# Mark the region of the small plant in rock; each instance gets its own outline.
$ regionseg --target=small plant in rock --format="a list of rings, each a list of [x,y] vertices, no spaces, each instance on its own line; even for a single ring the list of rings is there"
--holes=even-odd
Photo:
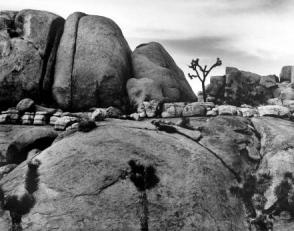
[[[274,215],[279,215],[284,211],[289,213],[292,219],[293,217],[294,219],[294,205],[293,201],[294,197],[294,178],[292,173],[288,172],[286,172],[281,182],[275,187],[274,192],[277,200],[276,201],[268,210],[268,212],[270,212]]]
[[[132,182],[133,183],[140,194],[139,199],[142,211],[141,210],[140,217],[141,231],[148,231],[148,219],[149,215],[148,204],[147,190],[151,190],[153,188],[159,183],[159,179],[156,175],[156,169],[152,166],[151,165],[147,166],[144,165],[135,160],[130,160],[128,163],[131,169],[130,171],[130,175],[129,177]]]
[[[188,67],[192,69],[195,73],[193,75],[189,73],[188,75],[190,78],[191,79],[198,78],[200,81],[202,86],[202,90],[203,98],[204,102],[206,102],[207,96],[205,86],[205,84],[207,77],[213,68],[217,67],[222,65],[222,62],[218,57],[215,63],[209,68],[208,68],[206,64],[203,68],[199,63],[199,58],[192,60],[190,65]],[[201,74],[201,75],[199,74],[200,72]]]
[[[97,126],[95,122],[96,121],[90,120],[83,120],[79,122],[78,127],[78,131],[84,132],[88,132],[96,128]]]
[[[242,182],[237,186],[233,186],[230,188],[230,192],[241,199],[245,207],[246,213],[248,218],[249,230],[251,230],[252,224],[256,230],[263,231],[268,231],[272,230],[273,224],[273,220],[271,214],[267,213],[264,208],[267,200],[264,194],[272,182],[272,177],[270,173],[255,174],[251,172],[246,172],[243,177]]]

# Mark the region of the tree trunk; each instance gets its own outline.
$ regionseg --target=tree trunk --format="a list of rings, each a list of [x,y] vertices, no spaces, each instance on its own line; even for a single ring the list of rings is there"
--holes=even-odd
[[[202,83],[202,91],[203,97],[203,101],[206,102],[206,97],[207,99],[205,85],[205,81],[200,82]]]
[[[22,216],[19,214],[15,212],[11,212],[10,210],[10,214],[12,225],[10,230],[13,231],[20,231],[22,230],[21,221]]]
[[[140,206],[141,207],[140,210],[141,210],[139,214],[140,217],[141,231],[148,231],[148,220],[149,216],[148,205],[147,193],[145,189],[144,191],[140,192],[139,198]]]

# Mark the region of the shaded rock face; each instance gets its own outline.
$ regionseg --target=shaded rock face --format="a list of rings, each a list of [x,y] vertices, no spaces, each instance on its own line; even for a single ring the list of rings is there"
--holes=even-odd
[[[165,230],[209,230],[214,231],[245,230],[244,211],[240,201],[230,194],[229,189],[232,182],[236,182],[235,172],[241,173],[246,169],[251,168],[252,161],[251,157],[258,158],[258,140],[251,128],[248,120],[237,117],[217,117],[209,120],[198,118],[191,119],[190,123],[193,128],[200,129],[203,138],[197,143],[187,135],[175,134],[159,131],[149,122],[136,122],[115,120],[102,122],[99,127],[88,133],[77,132],[55,143],[36,157],[42,163],[39,169],[40,178],[39,189],[35,194],[36,204],[28,214],[22,217],[22,224],[23,230],[40,230],[46,226],[46,230],[121,230],[135,231],[140,230],[140,206],[139,201],[140,194],[128,176],[129,169],[128,160],[136,160],[145,165],[152,165],[156,170],[156,174],[159,179],[157,186],[147,191],[147,202],[149,210],[149,229],[154,231]],[[10,195],[23,186],[23,176],[24,166],[22,164],[2,179],[1,183],[6,194]],[[10,223],[3,215],[0,219],[1,228]],[[217,155],[212,154],[209,150],[213,150]],[[248,150],[247,154],[241,150]]]
[[[132,55],[132,59],[134,72],[134,77],[128,81],[127,88],[128,94],[132,105],[135,106],[139,105],[144,101],[155,100],[169,102],[190,102],[197,101],[197,98],[189,85],[183,73],[176,64],[172,58],[160,43],[152,42],[151,43],[139,45],[134,51]]]
[[[1,107],[6,107],[13,106],[23,98],[28,97],[40,102],[42,100],[47,101],[50,97],[50,90],[52,82],[52,72],[55,61],[55,57],[59,41],[63,28],[64,20],[60,17],[49,12],[33,10],[23,10],[19,12],[0,12],[0,101]]]
[[[224,101],[225,89],[226,80],[226,76],[211,76],[210,80],[210,84],[208,85],[206,89],[207,95],[214,97],[217,101],[222,102]]]
[[[225,101],[229,104],[240,106],[241,104],[258,105],[263,103],[270,98],[274,98],[274,91],[277,87],[276,80],[276,76],[262,76],[249,72],[241,71],[236,68],[226,67],[226,78],[225,97]]]
[[[18,164],[25,160],[27,157],[27,155],[30,150],[38,148],[38,149],[42,150],[46,148],[51,145],[51,144],[58,135],[58,133],[51,128],[47,127],[36,127],[34,128],[28,129],[16,135],[13,140],[9,145],[7,149],[6,156],[7,162],[10,163],[14,163]]]
[[[33,126],[29,126],[11,125],[1,125],[0,128],[0,155],[1,153],[0,160],[2,162],[6,162],[6,158],[5,158],[7,150],[9,145],[13,140],[13,139],[16,135],[21,133],[29,129],[33,128]]]
[[[126,98],[125,85],[127,80],[131,75],[131,51],[119,27],[111,20],[107,18],[99,16],[91,16],[78,12],[72,14],[67,18],[63,35],[59,47],[55,72],[55,76],[52,90],[55,101],[62,109],[73,110],[81,110],[96,106],[103,107],[113,106],[122,107],[126,102]]]

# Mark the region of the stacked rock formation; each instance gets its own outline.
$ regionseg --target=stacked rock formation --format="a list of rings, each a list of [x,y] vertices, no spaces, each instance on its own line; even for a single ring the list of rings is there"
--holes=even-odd
[[[89,109],[93,107],[105,107],[114,106],[124,110],[130,106],[137,107],[144,101],[154,100],[170,102],[177,101],[186,101],[191,102],[197,99],[185,78],[184,74],[177,66],[165,49],[159,43],[142,44],[132,53],[119,27],[111,19],[100,16],[89,15],[79,12],[71,14],[66,20],[49,12],[33,10],[23,10],[19,12],[9,11],[0,11],[0,100],[1,108],[6,109],[13,106],[23,98],[30,98],[38,103],[42,103],[69,111],[80,111]]]
[[[293,94],[293,81],[294,83],[292,66],[283,66],[280,76],[280,80],[277,76],[273,75],[262,76],[254,73],[238,70],[237,68],[227,67],[225,76],[214,76],[210,78],[210,83],[207,87],[208,100],[220,104],[225,103],[239,106],[243,104],[247,104],[255,106],[262,104],[278,104],[288,106],[293,104],[292,100],[294,99]]]

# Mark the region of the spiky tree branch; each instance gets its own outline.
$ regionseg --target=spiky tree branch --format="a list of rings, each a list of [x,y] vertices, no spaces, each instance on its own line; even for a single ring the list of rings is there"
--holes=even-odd
[[[205,82],[207,77],[213,68],[217,67],[222,65],[222,62],[218,57],[215,63],[208,69],[206,64],[203,68],[199,63],[199,58],[195,59],[192,59],[191,63],[188,67],[192,69],[195,73],[196,74],[192,74],[188,73],[189,78],[191,79],[198,78],[200,81],[202,86],[202,90],[204,102],[206,102],[207,94],[206,96]],[[199,72],[201,72],[201,77],[199,73]]]

